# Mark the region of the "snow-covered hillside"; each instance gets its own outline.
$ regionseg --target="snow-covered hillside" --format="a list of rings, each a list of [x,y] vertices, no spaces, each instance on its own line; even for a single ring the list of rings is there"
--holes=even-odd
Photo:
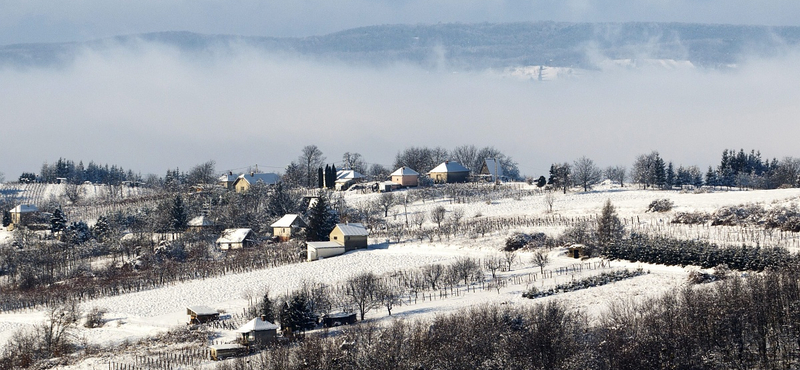
[[[370,248],[318,261],[280,266],[263,270],[179,283],[141,292],[97,299],[82,303],[84,309],[99,307],[106,309],[108,322],[101,328],[91,329],[80,327],[75,335],[88,343],[106,348],[152,336],[185,325],[187,305],[205,305],[234,314],[241,313],[248,304],[248,299],[268,289],[275,295],[287,293],[305,282],[317,282],[335,286],[357,273],[369,271],[379,274],[412,269],[434,263],[448,264],[462,256],[481,258],[498,254],[506,239],[513,231],[542,232],[555,236],[562,232],[564,227],[519,228],[494,231],[484,236],[464,235],[430,241],[406,237],[396,243],[383,238],[370,238]],[[568,257],[563,248],[548,251],[551,263],[544,268],[550,274],[544,278],[530,261],[531,252],[522,252],[510,271],[500,272],[500,285],[479,284],[448,291],[446,297],[439,293],[423,292],[422,296],[404,296],[402,305],[393,311],[393,316],[414,320],[482,303],[499,303],[513,305],[529,305],[556,299],[567,302],[572,309],[585,311],[592,318],[596,318],[613,302],[629,299],[635,300],[653,296],[685,284],[688,268],[592,259],[581,261]],[[466,218],[484,218],[512,216],[566,218],[589,218],[598,215],[605,201],[610,200],[629,229],[638,228],[645,231],[674,233],[676,237],[707,237],[713,241],[726,242],[725,237],[744,230],[740,228],[711,227],[670,225],[669,220],[677,211],[713,211],[722,206],[755,203],[771,206],[800,203],[800,189],[752,191],[721,191],[698,193],[690,192],[641,190],[634,187],[620,187],[606,183],[591,191],[556,194],[552,213],[548,213],[543,192],[519,198],[506,198],[470,203],[457,203],[446,197],[410,203],[406,208],[408,214],[429,213],[435,207],[443,205],[450,215],[457,209],[462,209]],[[651,273],[646,275],[603,286],[532,300],[520,297],[529,287],[546,288],[583,277],[624,268],[635,269],[640,267]],[[43,311],[34,310],[0,314],[0,343],[5,343],[17,329],[38,324],[45,320]],[[127,359],[104,356],[86,360],[70,368],[87,369],[104,366],[110,361],[124,363]],[[645,213],[651,200],[671,199],[676,207],[667,213]],[[344,199],[350,204],[374,200],[378,195],[347,192]],[[385,310],[375,309],[367,314],[367,320],[380,321],[390,319]],[[390,222],[400,222],[405,216],[404,206],[398,205],[388,216]],[[219,330],[219,340],[228,340],[236,336],[231,330]],[[795,236],[781,241],[785,246],[798,248]],[[535,189],[524,184],[512,184],[520,190]],[[10,234],[0,230],[0,241]]]

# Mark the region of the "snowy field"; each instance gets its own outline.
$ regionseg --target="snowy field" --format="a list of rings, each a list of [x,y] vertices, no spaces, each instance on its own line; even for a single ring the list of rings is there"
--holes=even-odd
[[[268,288],[273,295],[284,294],[298,287],[304,282],[318,282],[335,285],[360,272],[371,271],[380,274],[398,270],[406,270],[434,263],[449,263],[461,256],[481,258],[498,253],[506,237],[514,231],[543,232],[555,236],[563,230],[509,229],[494,232],[483,237],[460,236],[434,242],[411,240],[394,243],[374,238],[370,239],[370,248],[327,259],[202,280],[178,283],[152,290],[93,300],[82,304],[84,310],[99,306],[108,310],[105,327],[93,329],[79,328],[75,334],[85,342],[107,348],[153,336],[176,327],[185,326],[187,305],[206,305],[230,313],[241,313],[248,304],[247,296],[257,296]],[[573,309],[582,311],[595,320],[613,303],[652,297],[684,285],[689,268],[612,261],[609,267],[566,272],[544,279],[530,280],[540,270],[529,262],[531,253],[521,253],[512,271],[499,273],[508,283],[499,289],[474,286],[468,291],[462,286],[458,294],[424,300],[406,296],[403,304],[392,311],[394,317],[408,320],[421,319],[482,303],[521,305],[535,304],[555,299],[565,302]],[[598,215],[606,199],[610,199],[621,218],[634,220],[642,224],[663,224],[677,211],[703,211],[712,212],[722,206],[755,203],[767,206],[797,204],[800,200],[800,189],[745,191],[723,191],[697,194],[690,192],[640,190],[634,187],[621,188],[606,183],[593,191],[557,194],[552,213],[548,213],[543,194],[517,199],[495,199],[490,202],[460,204],[441,199],[414,202],[406,206],[409,213],[428,212],[440,204],[450,212],[457,208],[463,209],[466,218],[522,215],[548,217],[585,217]],[[634,269],[639,267],[651,273],[646,275],[603,286],[533,300],[522,298],[521,294],[531,286],[546,288],[575,279],[623,268]],[[44,313],[39,311],[0,314],[0,343],[4,343],[19,328],[38,324],[44,321]],[[564,248],[550,251],[551,263],[544,269],[554,272],[581,262],[566,256]],[[106,355],[86,360],[71,368],[78,369],[103,368],[108,361],[125,362],[125,358],[113,358]],[[651,201],[665,198],[672,200],[676,207],[670,212],[656,214],[644,212]],[[372,200],[378,195],[346,193],[346,201],[350,204]],[[366,319],[376,321],[391,320],[384,309],[377,308],[369,312]],[[387,217],[394,222],[404,216],[401,204]],[[220,339],[232,338],[234,333],[222,330],[219,334]],[[597,258],[581,261],[594,267],[601,262]],[[8,232],[0,230],[0,241],[10,237]]]

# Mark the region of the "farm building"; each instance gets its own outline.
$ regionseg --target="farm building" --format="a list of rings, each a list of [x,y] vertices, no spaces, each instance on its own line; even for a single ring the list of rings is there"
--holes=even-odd
[[[401,186],[407,187],[418,186],[419,182],[419,173],[404,166],[391,173],[391,182],[398,184]]]
[[[211,360],[217,361],[246,354],[247,348],[241,345],[237,344],[218,344],[209,346],[209,356]]]
[[[368,231],[362,224],[358,223],[341,224],[340,222],[329,235],[329,241],[325,242],[307,242],[307,261],[313,261],[321,258],[325,258],[342,254],[346,252],[360,248],[366,248],[368,245]]]
[[[240,327],[235,331],[241,335],[240,342],[245,345],[255,345],[262,346],[273,342],[277,340],[277,331],[279,327],[275,324],[267,321],[263,315],[262,317],[253,319]]]
[[[329,240],[335,242],[336,242],[345,247],[346,252],[352,250],[359,248],[366,248],[368,244],[367,240],[369,233],[367,229],[360,223],[341,223],[336,225],[329,235]]]
[[[212,221],[205,215],[200,215],[188,221],[187,226],[187,232],[195,232],[212,231],[216,229],[216,224]]]
[[[344,246],[336,242],[330,241],[325,241],[321,242],[307,242],[307,261],[314,261],[322,258],[326,258],[344,254],[346,251]]]
[[[588,257],[587,250],[586,246],[582,244],[574,244],[568,247],[567,256],[577,259]]]
[[[322,319],[323,325],[325,327],[332,327],[344,325],[348,325],[356,323],[357,319],[356,313],[347,313],[341,312],[339,313],[335,313],[324,315]]]
[[[429,171],[430,178],[436,183],[460,183],[469,181],[470,170],[463,166],[459,163],[454,161],[446,161]]]
[[[216,243],[219,248],[224,250],[231,249],[239,249],[251,246],[256,240],[256,235],[250,228],[241,228],[239,229],[227,229],[223,231],[221,237],[216,240]]]
[[[492,182],[503,181],[505,178],[501,164],[495,159],[491,158],[487,158],[482,165],[479,174],[480,177]]]
[[[189,324],[200,324],[218,320],[219,318],[219,313],[215,309],[205,306],[200,305],[196,306],[191,306],[187,307],[187,315],[189,315]]]
[[[274,173],[251,173],[249,174],[243,174],[238,177],[234,183],[233,186],[236,192],[240,193],[249,190],[252,185],[259,182],[263,183],[267,185],[272,185],[277,184],[280,180],[280,176]]]
[[[306,224],[300,216],[296,214],[288,214],[269,226],[273,228],[273,236],[280,238],[280,240],[284,241],[288,240],[302,232],[307,226]]]
[[[34,205],[18,205],[9,211],[11,218],[11,223],[8,228],[12,230],[19,227],[26,226],[31,222],[39,212],[38,208]]]
[[[335,181],[335,190],[347,190],[351,186],[362,181],[367,180],[365,176],[358,172],[353,170],[341,170],[337,172],[337,177]]]

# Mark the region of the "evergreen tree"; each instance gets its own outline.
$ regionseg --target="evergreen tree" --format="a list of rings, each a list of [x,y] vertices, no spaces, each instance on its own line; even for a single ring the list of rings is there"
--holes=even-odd
[[[98,241],[104,242],[107,241],[111,233],[111,229],[108,220],[105,216],[100,216],[97,221],[93,229],[95,237]]]
[[[674,167],[672,161],[670,161],[667,166],[665,174],[665,185],[664,183],[665,188],[670,189],[676,184],[676,175]]]
[[[318,170],[318,174],[317,178],[318,182],[318,188],[322,189],[323,188],[325,187],[324,180],[324,175],[322,167],[319,167]]]
[[[11,214],[10,212],[6,210],[7,211],[3,211],[2,219],[2,223],[3,227],[8,227],[11,223]]]
[[[337,217],[335,213],[331,208],[324,191],[320,191],[316,202],[308,212],[307,233],[307,239],[310,241],[327,241],[330,233],[336,225]]]
[[[258,312],[260,316],[264,316],[264,320],[273,323],[275,322],[275,316],[274,312],[273,303],[270,297],[269,292],[266,292],[259,306]]]
[[[298,332],[314,328],[316,319],[310,307],[309,300],[306,294],[302,292],[294,292],[281,307],[279,314],[280,323],[283,329],[289,329],[293,332]]]
[[[337,178],[337,170],[334,163],[331,166],[331,175],[330,173],[331,179],[329,187],[331,189],[333,189],[335,187],[335,183]]]
[[[67,223],[66,217],[65,217],[61,208],[57,208],[53,213],[50,222],[50,229],[53,234],[57,233],[65,230]]]
[[[173,231],[182,231],[186,229],[188,221],[188,215],[186,210],[181,196],[177,195],[174,200],[170,213],[171,219],[171,224]]]
[[[598,241],[601,246],[605,246],[614,243],[622,238],[624,232],[624,228],[616,213],[615,209],[609,198],[603,207],[601,215],[598,221],[597,235]]]
[[[292,213],[297,213],[299,206],[299,201],[293,197],[290,193],[286,191],[281,181],[279,182],[270,194],[267,207],[268,212],[270,216],[281,216]]]
[[[710,166],[709,166],[707,172],[705,176],[705,185],[710,186],[717,186],[718,184],[717,174],[715,170]]]

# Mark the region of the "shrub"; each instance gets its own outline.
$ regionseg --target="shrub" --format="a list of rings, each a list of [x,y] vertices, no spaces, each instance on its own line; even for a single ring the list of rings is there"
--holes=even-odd
[[[651,202],[648,207],[647,212],[665,212],[669,211],[673,208],[674,204],[671,200],[667,199],[656,199]]]
[[[102,327],[105,323],[104,315],[108,312],[104,309],[99,307],[95,307],[86,314],[86,318],[84,323],[84,327],[89,328],[95,328]]]

